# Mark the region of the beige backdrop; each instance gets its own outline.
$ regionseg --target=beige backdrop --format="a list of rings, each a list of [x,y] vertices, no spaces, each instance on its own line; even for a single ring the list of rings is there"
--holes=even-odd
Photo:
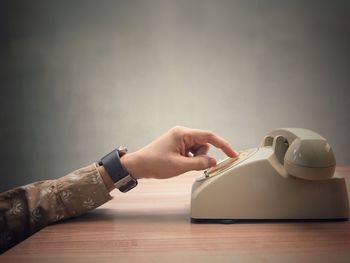
[[[118,145],[123,144],[135,151],[174,125],[179,125],[212,130],[225,137],[238,149],[257,146],[266,132],[278,127],[302,127],[312,129],[329,139],[335,151],[339,163],[350,163],[349,148],[350,121],[349,112],[350,60],[350,4],[344,1],[158,1],[15,1],[1,2],[1,122],[1,190],[45,178],[56,178],[72,170],[95,160]],[[213,155],[220,156],[219,152],[213,151]]]

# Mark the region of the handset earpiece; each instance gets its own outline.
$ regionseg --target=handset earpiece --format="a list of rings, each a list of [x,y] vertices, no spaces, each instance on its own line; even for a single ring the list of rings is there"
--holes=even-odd
[[[288,174],[302,179],[311,180],[318,180],[327,179],[332,177],[334,173],[336,164],[335,157],[333,151],[331,147],[326,140],[322,139],[308,139],[296,138],[289,146],[284,157],[284,167]]]

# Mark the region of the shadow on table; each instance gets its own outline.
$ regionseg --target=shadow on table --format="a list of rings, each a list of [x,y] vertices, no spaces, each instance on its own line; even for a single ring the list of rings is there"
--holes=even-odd
[[[191,223],[198,224],[274,224],[279,223],[277,224],[285,223],[283,224],[294,223],[323,223],[338,222],[342,222],[350,220],[348,218],[330,219],[195,219],[191,218]]]
[[[263,219],[259,220],[245,219],[236,220],[228,219],[217,220],[197,219],[191,219],[189,209],[179,210],[174,211],[168,210],[128,210],[128,211],[105,208],[99,208],[81,216],[61,221],[59,224],[79,222],[108,222],[112,221],[119,222],[145,222],[143,223],[152,222],[164,223],[171,222],[179,222],[197,224],[232,224],[247,225],[256,224],[260,225],[265,224],[297,224],[295,225],[317,223],[325,224],[350,221],[346,218],[333,220],[323,219],[314,220],[314,219],[283,220],[273,219]]]
[[[65,220],[59,222],[59,224],[72,223],[77,222],[98,222],[102,221],[106,222],[111,221],[122,222],[126,221],[131,222],[182,222],[191,222],[189,210],[180,211],[155,211],[151,210],[146,212],[142,210],[140,211],[137,210],[133,211],[116,211],[115,209],[103,208],[98,208],[98,209],[91,211],[86,214],[82,215],[78,217]]]

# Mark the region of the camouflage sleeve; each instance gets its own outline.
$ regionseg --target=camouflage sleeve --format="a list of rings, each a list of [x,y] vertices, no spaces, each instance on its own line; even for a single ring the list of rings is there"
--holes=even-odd
[[[78,216],[86,212],[99,206],[112,199],[94,163],[88,166],[72,172],[67,175],[56,180],[50,180],[33,183],[25,186],[16,188],[0,194],[0,254],[8,249],[49,224],[60,220]]]

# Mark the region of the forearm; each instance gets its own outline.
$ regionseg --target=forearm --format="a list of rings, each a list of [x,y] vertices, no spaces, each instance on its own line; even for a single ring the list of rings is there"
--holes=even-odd
[[[59,220],[81,215],[82,214],[103,204],[112,198],[108,193],[110,191],[104,181],[103,176],[97,169],[95,163],[88,166],[72,172],[67,175],[56,180],[50,180],[39,182],[16,188],[0,194],[0,253],[24,239],[49,224]]]

